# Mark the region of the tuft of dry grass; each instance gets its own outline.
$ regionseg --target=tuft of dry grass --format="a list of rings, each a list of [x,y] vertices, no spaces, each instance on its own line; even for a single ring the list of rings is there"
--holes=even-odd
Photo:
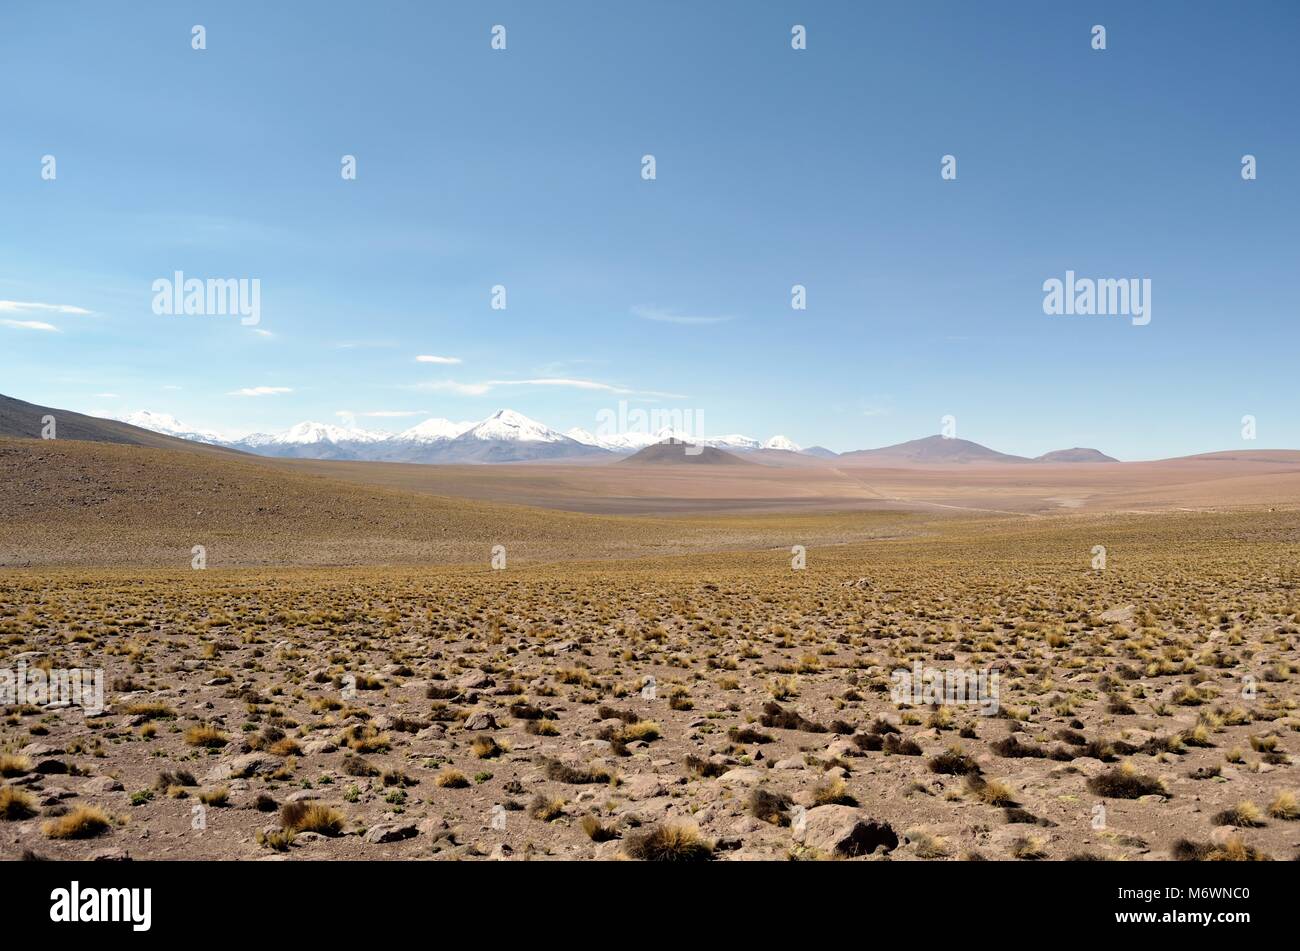
[[[24,790],[10,785],[4,785],[0,790],[0,819],[8,821],[20,821],[36,815],[36,799]]]
[[[942,837],[933,835],[924,830],[909,830],[906,834],[913,846],[915,855],[922,859],[939,859],[946,858],[949,854],[947,841]]]
[[[1214,824],[1222,826],[1232,826],[1240,828],[1253,828],[1265,825],[1260,808],[1254,803],[1250,801],[1242,801],[1234,806],[1220,812],[1214,817]]]
[[[1005,807],[1016,805],[1013,794],[1009,787],[997,780],[987,779],[977,774],[969,774],[966,778],[964,789],[967,794],[987,805]]]
[[[549,757],[542,757],[537,761],[543,768],[548,779],[573,785],[607,783],[614,782],[615,776],[608,770],[600,766],[582,767],[573,766]]]
[[[475,739],[472,745],[472,752],[478,759],[489,759],[499,757],[508,751],[507,747],[499,743],[494,737],[482,736]]]
[[[457,789],[469,787],[472,783],[464,773],[456,769],[448,767],[443,769],[434,779],[434,784],[440,788]]]
[[[1159,778],[1139,773],[1131,764],[1126,762],[1115,768],[1095,775],[1087,781],[1087,788],[1094,793],[1108,798],[1125,799],[1136,799],[1146,795],[1154,795],[1169,796],[1164,784]]]
[[[99,808],[88,806],[79,806],[72,811],[45,824],[44,832],[47,837],[55,839],[83,839],[96,837],[108,831],[112,824],[110,817]]]
[[[1281,791],[1268,807],[1268,815],[1276,819],[1289,820],[1295,820],[1300,819],[1300,805],[1297,801],[1296,794],[1290,791]]]
[[[981,772],[979,765],[958,746],[954,745],[944,752],[930,759],[927,766],[931,772],[944,775],[965,775]]]
[[[547,822],[552,821],[564,814],[564,799],[551,797],[538,792],[527,808],[528,813],[532,818]]]
[[[1046,840],[1040,837],[1030,836],[1018,838],[1012,842],[1010,851],[1014,858],[1025,860],[1038,860],[1048,857],[1045,848]]]
[[[628,838],[623,849],[629,857],[642,861],[693,862],[710,861],[713,857],[714,844],[703,838],[696,826],[678,822],[659,824],[646,831]]]
[[[847,784],[843,778],[837,776],[828,778],[814,787],[813,798],[815,806],[830,805],[840,805],[857,806],[857,800],[849,794]]]
[[[1244,843],[1239,836],[1234,835],[1221,845],[1213,843],[1199,843],[1184,839],[1179,839],[1172,848],[1172,858],[1177,861],[1271,861],[1271,857],[1255,848]]]
[[[229,741],[227,736],[216,727],[210,724],[204,724],[189,728],[185,734],[185,742],[191,746],[209,748],[219,748],[226,745]]]
[[[789,812],[793,802],[790,796],[778,791],[774,791],[764,787],[756,787],[751,793],[749,803],[750,814],[762,821],[781,826],[788,825],[790,821]]]
[[[199,801],[204,804],[216,807],[221,807],[227,805],[229,800],[229,789],[226,787],[217,787],[215,788],[201,790],[198,794]]]
[[[30,771],[33,765],[29,757],[20,754],[0,753],[0,776],[7,778],[23,775]]]
[[[140,701],[128,705],[123,712],[133,717],[142,717],[147,720],[160,719],[171,719],[176,716],[175,711],[162,702]]]
[[[335,837],[342,833],[345,820],[342,815],[330,807],[320,803],[293,802],[285,804],[281,809],[280,817],[282,828],[294,833],[315,832],[328,837]]]
[[[604,842],[618,838],[619,834],[614,825],[603,823],[596,815],[588,813],[580,819],[580,825],[584,833],[594,842]]]

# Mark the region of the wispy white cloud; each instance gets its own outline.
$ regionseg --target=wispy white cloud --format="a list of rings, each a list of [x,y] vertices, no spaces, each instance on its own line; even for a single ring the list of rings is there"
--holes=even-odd
[[[545,377],[519,380],[491,380],[486,382],[491,386],[548,386],[607,392],[620,395],[630,395],[651,396],[675,399],[684,399],[685,395],[651,390],[640,390],[623,386],[582,379]]]
[[[293,392],[292,388],[284,387],[264,386],[242,388],[229,392],[225,395],[247,397],[255,397],[286,394]]]
[[[269,330],[258,328],[254,328],[252,333],[265,338],[271,338],[275,336],[275,334]]]
[[[339,342],[333,345],[334,349],[343,350],[366,349],[387,349],[396,347],[396,342],[385,340],[359,340],[357,341],[347,341]]]
[[[415,356],[416,361],[422,363],[446,365],[454,365],[462,363],[461,359],[456,357],[423,354]]]
[[[450,392],[458,395],[469,396],[477,396],[486,394],[492,389],[491,385],[484,383],[477,383],[465,384],[450,380],[426,381],[410,385],[410,389],[422,392]]]
[[[9,328],[48,332],[61,333],[58,327],[43,321],[25,320],[17,320],[5,318],[0,318],[0,326],[11,327]]]
[[[499,379],[473,383],[464,383],[448,380],[422,382],[410,385],[410,389],[425,392],[451,392],[459,395],[474,396],[484,395],[499,387],[550,387],[567,388],[631,396],[657,397],[671,399],[685,399],[685,395],[651,390],[640,390],[623,386],[583,379],[543,377],[539,378],[508,380]]]
[[[29,313],[33,312],[52,313],[77,316],[90,316],[95,312],[71,305],[0,300],[0,313]]]
[[[733,316],[715,316],[681,315],[666,309],[647,306],[634,306],[631,311],[635,316],[646,320],[686,325],[703,325],[723,323],[733,320]]]
[[[399,418],[428,415],[428,410],[385,410],[356,412],[358,411],[340,410],[335,411],[335,415],[341,418]]]

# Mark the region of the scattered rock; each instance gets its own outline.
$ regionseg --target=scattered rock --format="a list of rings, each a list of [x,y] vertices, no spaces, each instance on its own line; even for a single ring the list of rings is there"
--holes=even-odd
[[[800,827],[795,829],[796,838],[804,845],[824,853],[845,857],[868,855],[883,847],[886,852],[896,849],[900,839],[889,824],[871,820],[863,810],[849,806],[827,805],[808,810]]]
[[[116,779],[110,776],[98,776],[87,780],[82,784],[81,791],[85,794],[102,794],[124,790],[124,785]]]
[[[389,843],[399,841],[416,836],[419,831],[415,823],[381,823],[368,829],[364,836],[366,842],[373,844]]]
[[[484,711],[479,711],[469,715],[464,722],[464,729],[472,731],[478,731],[493,730],[498,728],[497,722],[491,713]]]

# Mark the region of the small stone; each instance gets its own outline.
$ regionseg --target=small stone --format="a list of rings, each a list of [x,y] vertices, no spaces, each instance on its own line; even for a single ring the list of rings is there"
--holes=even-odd
[[[132,861],[130,854],[123,848],[118,847],[99,850],[91,854],[90,860],[100,862],[123,862]]]
[[[83,793],[90,794],[101,794],[120,791],[124,791],[124,785],[116,779],[110,776],[98,776],[87,780],[81,787]]]

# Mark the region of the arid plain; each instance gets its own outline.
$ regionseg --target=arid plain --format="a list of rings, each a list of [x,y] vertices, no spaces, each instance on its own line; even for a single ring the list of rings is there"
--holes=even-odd
[[[74,707],[8,706],[0,732],[0,849],[5,857],[257,858],[1010,859],[1294,858],[1300,850],[1300,779],[1295,772],[1300,628],[1300,452],[1240,452],[1148,463],[896,467],[774,457],[728,466],[546,465],[440,466],[271,460],[218,450],[0,437],[0,645],[6,666],[104,669],[107,709],[93,717]],[[998,672],[997,707],[897,702],[892,674],[922,667]]]

